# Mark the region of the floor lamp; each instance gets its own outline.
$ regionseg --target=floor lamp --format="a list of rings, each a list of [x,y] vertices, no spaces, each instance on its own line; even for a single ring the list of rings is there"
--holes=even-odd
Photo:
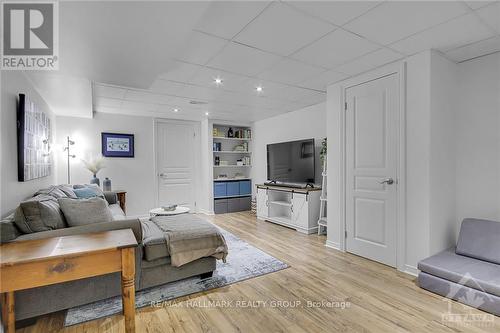
[[[67,178],[68,184],[71,184],[70,175],[70,158],[74,158],[77,156],[75,155],[70,153],[70,146],[75,144],[75,142],[71,140],[69,136],[67,136],[67,140],[66,145],[63,150],[67,152]]]

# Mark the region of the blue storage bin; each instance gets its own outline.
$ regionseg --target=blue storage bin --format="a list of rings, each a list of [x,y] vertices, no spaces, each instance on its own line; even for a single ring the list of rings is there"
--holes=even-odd
[[[239,182],[235,181],[233,182],[228,182],[227,185],[227,196],[235,196],[240,195],[240,191]]]
[[[249,180],[244,180],[239,182],[239,189],[240,195],[250,195],[251,193],[251,181]]]
[[[214,185],[214,197],[223,197],[227,196],[227,187],[225,182],[215,182]]]

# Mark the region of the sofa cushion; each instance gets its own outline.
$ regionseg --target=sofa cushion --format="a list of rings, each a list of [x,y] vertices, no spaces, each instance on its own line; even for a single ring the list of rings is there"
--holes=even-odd
[[[472,257],[478,259],[500,264],[500,222],[485,220],[468,218],[463,220],[457,244],[456,253],[462,255]]]
[[[65,218],[61,211],[57,200],[52,196],[41,194],[20,203],[15,213],[15,222],[20,231],[24,233],[28,233],[52,230],[66,227],[66,223]]]
[[[418,269],[428,274],[482,291],[499,296],[500,296],[500,265],[484,261],[469,257],[456,254],[454,249],[449,249],[419,262]]]
[[[148,221],[141,221],[142,227],[143,239],[142,243],[144,247],[144,258],[148,261],[153,261],[160,258],[168,257],[170,256],[164,235],[164,233],[158,228],[156,224],[151,221],[147,220]]]
[[[109,204],[109,206],[108,206],[110,210],[114,220],[121,220],[126,218],[124,213],[119,204]]]
[[[475,308],[500,316],[500,297],[482,291],[458,284],[448,280],[442,279],[433,275],[428,274],[424,272],[420,272],[418,276],[418,284],[420,287],[443,296],[468,305]],[[476,324],[480,324],[480,322],[476,322]]]
[[[104,199],[97,197],[93,198],[85,199],[78,199],[62,198],[58,199],[59,204],[69,226],[72,227],[101,222],[108,222],[113,220],[112,215],[107,203]]]
[[[15,224],[14,218],[14,214],[12,214],[0,220],[0,243],[2,243],[10,241],[20,236],[21,234],[16,225]]]

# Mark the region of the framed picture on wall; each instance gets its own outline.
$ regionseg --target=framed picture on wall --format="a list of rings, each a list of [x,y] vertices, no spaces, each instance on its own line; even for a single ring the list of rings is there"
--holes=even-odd
[[[17,146],[18,168],[18,181],[23,182],[43,177],[50,176],[52,171],[52,160],[50,143],[52,142],[51,120],[48,115],[24,94],[19,94],[17,114]]]
[[[119,157],[134,158],[134,135],[132,134],[111,133],[101,132],[102,150],[102,155],[105,157]]]

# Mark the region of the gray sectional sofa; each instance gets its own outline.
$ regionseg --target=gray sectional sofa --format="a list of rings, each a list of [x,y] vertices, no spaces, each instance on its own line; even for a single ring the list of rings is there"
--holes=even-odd
[[[500,317],[500,222],[476,219],[465,219],[462,223],[456,248],[452,248],[420,261],[418,265],[419,270],[418,281],[420,287],[446,297],[496,315]]]
[[[57,198],[64,196],[71,197],[72,193],[62,186],[56,186],[39,191],[26,205],[33,211],[25,209],[26,213],[35,214],[39,208],[38,216],[43,216],[48,225],[31,225],[35,229],[48,229],[41,231],[34,231],[28,232],[21,219],[27,217],[33,222],[33,217],[24,216],[18,207],[16,213],[2,220],[0,224],[1,243],[88,233],[131,228],[139,244],[136,250],[136,290],[140,290],[197,275],[204,277],[210,276],[216,267],[216,259],[212,257],[205,257],[179,267],[170,266],[170,257],[163,232],[151,221],[141,221],[137,219],[127,219],[117,202],[116,194],[112,192],[103,193],[113,217],[112,221],[102,222],[70,227],[66,223],[63,212],[58,211]],[[15,293],[16,320],[23,320],[120,295],[121,291],[121,280],[119,272],[107,275],[21,291]],[[60,214],[61,222],[56,214]]]

